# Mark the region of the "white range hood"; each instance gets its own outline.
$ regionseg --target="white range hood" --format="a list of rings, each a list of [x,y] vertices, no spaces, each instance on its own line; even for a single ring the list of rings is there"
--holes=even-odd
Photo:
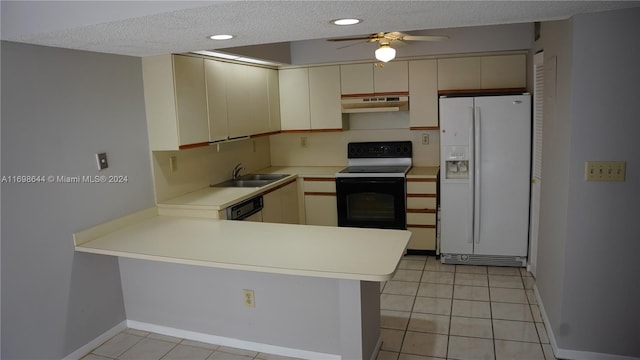
[[[353,96],[343,96],[341,101],[342,109],[342,113],[363,113],[382,112],[405,111],[409,110],[409,96],[405,95],[373,95]]]

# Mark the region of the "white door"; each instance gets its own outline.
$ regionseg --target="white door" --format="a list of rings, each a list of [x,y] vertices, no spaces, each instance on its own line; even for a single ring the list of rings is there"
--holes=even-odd
[[[446,162],[451,152],[461,152],[455,148],[464,148],[468,157],[472,130],[473,98],[442,98],[440,102],[441,159],[440,192],[441,199],[440,240],[440,253],[467,254],[473,254],[473,184],[470,170],[468,179],[448,179],[444,173],[446,168]],[[471,162],[469,168],[473,168]]]
[[[534,56],[534,86],[533,129],[532,171],[531,188],[531,204],[530,223],[529,246],[528,269],[534,276],[536,275],[537,253],[539,230],[539,219],[541,186],[542,154],[543,124],[544,82],[545,74],[544,53],[540,52]],[[547,66],[547,71],[555,72],[555,63],[550,63],[551,66]],[[552,74],[554,79],[556,74]]]
[[[475,176],[474,221],[474,254],[487,255],[526,256],[528,248],[531,152],[531,100],[529,94],[516,96],[495,96],[475,98],[474,135]]]

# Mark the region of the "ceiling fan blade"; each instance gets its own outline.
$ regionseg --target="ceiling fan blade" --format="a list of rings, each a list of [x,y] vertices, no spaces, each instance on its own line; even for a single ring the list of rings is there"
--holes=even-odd
[[[353,46],[357,45],[362,44],[368,43],[370,41],[361,41],[363,42],[359,42],[346,45],[335,48],[338,49],[342,49]]]
[[[370,38],[370,36],[364,36],[366,37],[361,37],[343,38],[339,38],[327,39],[327,41],[335,41],[333,42],[345,41],[364,40],[369,40]]]
[[[432,36],[426,35],[422,36],[416,35],[404,35],[401,39],[401,40],[412,41],[441,41],[446,40],[450,37],[446,36]]]

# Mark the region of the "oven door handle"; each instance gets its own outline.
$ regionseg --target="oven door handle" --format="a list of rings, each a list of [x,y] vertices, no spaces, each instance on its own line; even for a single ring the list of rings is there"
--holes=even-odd
[[[396,183],[399,178],[337,178],[336,181],[337,182],[345,184],[377,184]]]

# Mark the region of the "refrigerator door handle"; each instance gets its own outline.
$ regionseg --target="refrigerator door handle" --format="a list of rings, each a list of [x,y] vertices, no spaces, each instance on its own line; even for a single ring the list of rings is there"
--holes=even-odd
[[[468,162],[469,160],[468,171],[469,177],[468,182],[469,192],[468,213],[468,219],[471,219],[468,222],[468,243],[473,245],[474,241],[474,178],[475,160],[474,155],[475,151],[473,146],[474,142],[474,108],[470,106],[468,109],[469,111],[469,127],[468,138],[469,149]]]
[[[480,221],[481,211],[480,213],[481,195],[480,172],[481,166],[480,162],[481,156],[481,115],[479,107],[475,107],[474,120],[474,140],[473,144],[474,152],[473,150],[474,162],[474,199],[473,204],[474,208],[473,227],[474,232],[473,236],[475,244],[479,244],[480,240]]]

